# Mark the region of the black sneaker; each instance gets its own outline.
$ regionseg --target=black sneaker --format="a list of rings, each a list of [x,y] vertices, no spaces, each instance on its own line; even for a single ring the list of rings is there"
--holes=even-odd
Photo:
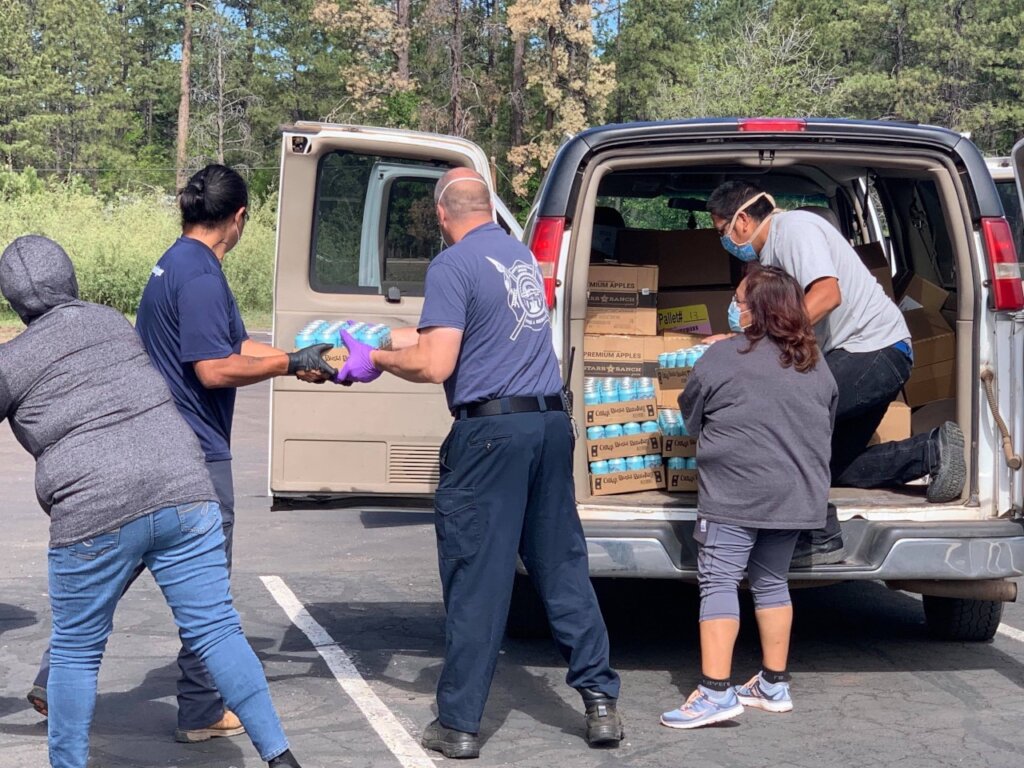
[[[268,768],[302,768],[289,750],[286,750],[285,752],[270,760],[268,763]]]
[[[585,705],[586,741],[592,747],[617,747],[624,736],[624,731],[616,706],[616,700],[599,691],[584,689],[579,691]]]
[[[820,565],[839,563],[846,559],[847,552],[844,545],[836,508],[832,503],[828,503],[825,528],[819,529],[802,531],[796,545],[790,567],[795,568],[802,568]]]
[[[471,759],[479,757],[480,745],[478,735],[447,728],[436,719],[426,727],[421,742],[424,748],[442,753],[446,757],[452,759]]]
[[[948,421],[937,429],[934,438],[936,456],[936,465],[931,474],[927,494],[928,502],[943,503],[954,501],[961,496],[966,478],[966,465],[964,457],[964,439],[962,431],[956,423]]]
[[[816,539],[807,532],[802,532],[798,540],[791,563],[791,568],[804,568],[818,565],[833,564],[841,562],[846,559],[847,553],[840,532],[829,537]]]

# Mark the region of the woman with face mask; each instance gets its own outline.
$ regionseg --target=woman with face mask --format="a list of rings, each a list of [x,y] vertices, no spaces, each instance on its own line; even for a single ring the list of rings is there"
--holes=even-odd
[[[695,691],[678,709],[662,714],[661,723],[671,728],[689,729],[734,718],[747,706],[775,713],[792,710],[787,667],[792,610],[786,578],[799,532],[824,524],[829,488],[830,439],[838,395],[836,384],[819,351],[804,305],[804,294],[798,283],[781,269],[754,267],[737,288],[728,319],[736,335],[712,345],[695,366],[679,403],[689,434],[698,436],[698,517],[693,538],[698,542],[698,576],[701,594],[700,623],[702,677]],[[738,584],[746,572],[753,598],[763,653],[762,670],[741,687],[731,686],[731,659],[739,628]]]

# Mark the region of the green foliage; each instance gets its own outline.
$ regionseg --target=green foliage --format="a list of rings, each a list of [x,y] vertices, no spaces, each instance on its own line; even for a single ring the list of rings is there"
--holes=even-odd
[[[81,296],[85,300],[108,305],[126,313],[134,312],[153,265],[180,234],[180,225],[173,199],[163,194],[129,195],[107,203],[82,184],[62,183],[43,185],[29,172],[22,174],[0,174],[0,243],[3,247],[20,235],[35,233],[50,237],[63,246],[76,266]],[[240,243],[225,259],[225,272],[242,312],[268,312],[270,308],[274,247],[274,205],[271,201],[255,208]],[[0,312],[10,311],[6,302],[0,302]]]

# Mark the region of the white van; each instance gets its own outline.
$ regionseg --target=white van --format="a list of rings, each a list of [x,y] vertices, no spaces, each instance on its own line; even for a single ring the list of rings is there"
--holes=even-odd
[[[1017,253],[1001,200],[984,158],[967,138],[941,128],[897,123],[824,119],[710,119],[606,126],[585,131],[563,144],[543,181],[526,225],[526,238],[544,273],[557,354],[566,366],[572,350],[583,352],[595,210],[614,207],[631,230],[680,230],[711,227],[701,208],[711,190],[729,178],[754,178],[787,207],[811,205],[826,212],[854,245],[872,247],[885,258],[883,270],[899,286],[916,276],[941,289],[943,315],[956,340],[941,384],[949,390],[938,406],[916,409],[914,429],[927,430],[935,419],[954,418],[966,434],[968,477],[962,498],[947,504],[928,504],[921,487],[892,490],[832,489],[849,555],[844,562],[794,571],[791,578],[808,581],[876,580],[922,595],[928,625],[940,637],[990,639],[999,625],[1003,601],[1015,599],[1013,578],[1024,573],[1021,458],[1024,417],[1024,297]],[[283,131],[274,316],[274,343],[285,347],[309,320],[352,318],[395,326],[415,325],[421,312],[424,268],[440,247],[432,200],[433,181],[448,167],[467,166],[490,178],[485,152],[463,138],[366,127],[301,122]],[[340,389],[277,378],[272,389],[270,491],[278,505],[428,503],[438,478],[437,451],[452,422],[441,389],[383,376],[371,385]],[[585,445],[576,447],[576,497],[595,577],[696,580],[696,549],[691,536],[697,495],[656,490],[615,496],[592,496]],[[507,231],[520,234],[513,217],[499,204],[495,215]],[[574,392],[582,393],[581,353],[569,379]],[[1024,154],[1022,141],[1007,167],[1019,177]],[[511,624],[524,619],[515,600]],[[576,397],[576,420],[581,423],[582,397]]]

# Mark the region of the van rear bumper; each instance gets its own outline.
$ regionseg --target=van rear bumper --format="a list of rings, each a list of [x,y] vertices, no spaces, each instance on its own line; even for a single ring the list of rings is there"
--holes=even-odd
[[[841,563],[797,569],[790,573],[791,580],[890,580],[921,579],[954,580],[997,579],[1024,576],[1024,524],[1018,520],[1002,520],[928,523],[852,520],[842,523],[847,559]],[[692,537],[694,521],[586,521],[583,526],[588,546],[591,576],[597,577],[675,579],[696,580],[696,545]]]

